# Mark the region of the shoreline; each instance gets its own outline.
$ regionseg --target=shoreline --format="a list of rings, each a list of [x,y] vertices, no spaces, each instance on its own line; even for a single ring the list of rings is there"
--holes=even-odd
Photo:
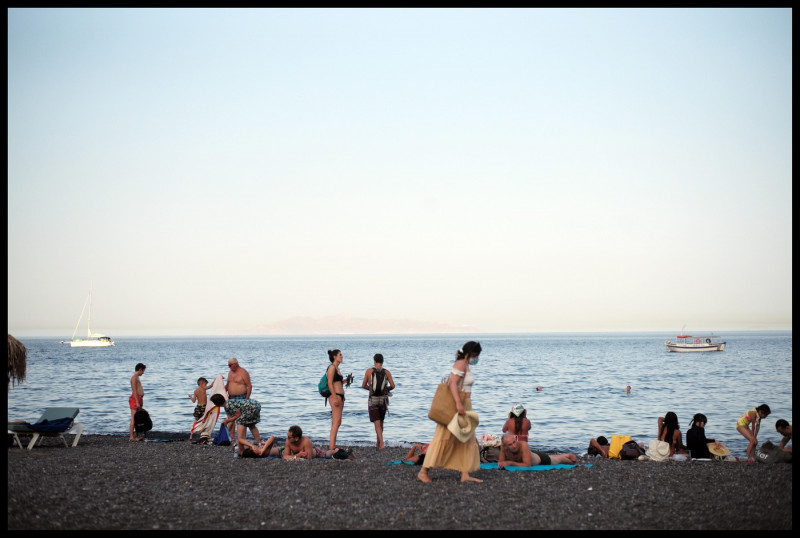
[[[127,436],[83,434],[77,447],[66,448],[59,438],[49,438],[29,452],[13,446],[8,449],[8,529],[164,529],[187,530],[212,529],[575,529],[725,529],[792,530],[792,465],[713,461],[665,462],[626,461],[579,457],[575,468],[521,472],[482,469],[472,474],[484,482],[461,484],[455,471],[432,469],[430,485],[416,480],[417,466],[386,464],[404,458],[408,448],[391,446],[379,451],[376,447],[354,446],[355,460],[322,459],[290,461],[274,459],[235,459],[232,446],[192,445],[183,433],[150,432],[150,442],[129,442]]]

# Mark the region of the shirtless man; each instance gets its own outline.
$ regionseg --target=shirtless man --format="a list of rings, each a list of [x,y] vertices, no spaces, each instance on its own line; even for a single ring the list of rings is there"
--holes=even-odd
[[[143,407],[143,398],[144,392],[140,378],[145,371],[146,367],[143,363],[138,363],[135,367],[135,374],[131,377],[130,381],[132,393],[129,397],[129,405],[131,412],[131,417],[129,431],[129,441],[139,441],[142,439],[137,435],[134,440],[134,417],[137,410]]]
[[[237,358],[230,358],[228,361],[229,371],[225,387],[229,395],[229,399],[250,399],[252,388],[250,377],[248,372],[244,368],[240,367]]]
[[[786,452],[792,453],[792,446],[786,446],[792,439],[792,427],[787,420],[783,419],[779,419],[776,423],[776,431],[782,435],[782,439],[779,444],[778,448]]]
[[[533,451],[529,447],[527,442],[522,441],[518,441],[516,436],[512,434],[507,433],[502,436],[501,450],[498,462],[498,468],[502,469],[509,466],[516,466],[527,467],[539,465],[564,464],[574,464],[577,460],[577,455],[568,453],[566,454],[558,454],[550,455]]]
[[[274,455],[280,456],[283,460],[309,459],[316,457],[327,457],[341,451],[341,460],[352,455],[352,451],[346,451],[340,448],[326,451],[313,446],[311,441],[308,437],[303,435],[301,427],[297,425],[294,425],[289,428],[286,443],[284,448],[277,448],[273,449]]]

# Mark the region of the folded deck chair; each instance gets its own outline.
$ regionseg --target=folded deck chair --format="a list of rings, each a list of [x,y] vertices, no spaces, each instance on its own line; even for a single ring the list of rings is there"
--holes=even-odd
[[[80,411],[78,407],[50,407],[45,409],[41,417],[34,423],[8,423],[8,434],[14,436],[18,445],[22,450],[23,446],[19,435],[32,435],[31,439],[26,448],[30,450],[45,437],[61,437],[66,447],[69,447],[64,434],[72,432],[75,436],[72,444],[73,448],[77,445],[83,430],[83,425],[73,421]]]

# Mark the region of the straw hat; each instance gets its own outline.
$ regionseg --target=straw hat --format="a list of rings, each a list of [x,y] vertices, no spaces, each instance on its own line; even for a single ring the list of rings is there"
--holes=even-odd
[[[463,416],[456,413],[448,425],[447,428],[459,441],[463,443],[474,437],[474,433],[479,422],[478,414],[474,411],[471,410],[466,412]]]
[[[721,444],[718,446],[714,443],[708,443],[707,445],[710,453],[715,456],[722,458],[726,456],[730,455],[730,451],[725,446]]]

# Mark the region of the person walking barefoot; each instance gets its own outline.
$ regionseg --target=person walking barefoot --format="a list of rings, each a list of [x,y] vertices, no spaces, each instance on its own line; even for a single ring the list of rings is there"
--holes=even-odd
[[[447,427],[437,423],[432,441],[428,447],[423,465],[416,477],[421,481],[427,483],[431,481],[429,474],[429,468],[444,468],[459,471],[461,475],[460,482],[483,482],[468,473],[478,470],[480,466],[480,458],[477,440],[473,435],[464,444],[450,432]],[[472,409],[470,395],[474,378],[469,366],[478,363],[478,359],[482,349],[480,343],[473,341],[468,341],[458,350],[447,381],[459,415],[463,415]],[[459,386],[466,395],[463,404],[459,395]]]

